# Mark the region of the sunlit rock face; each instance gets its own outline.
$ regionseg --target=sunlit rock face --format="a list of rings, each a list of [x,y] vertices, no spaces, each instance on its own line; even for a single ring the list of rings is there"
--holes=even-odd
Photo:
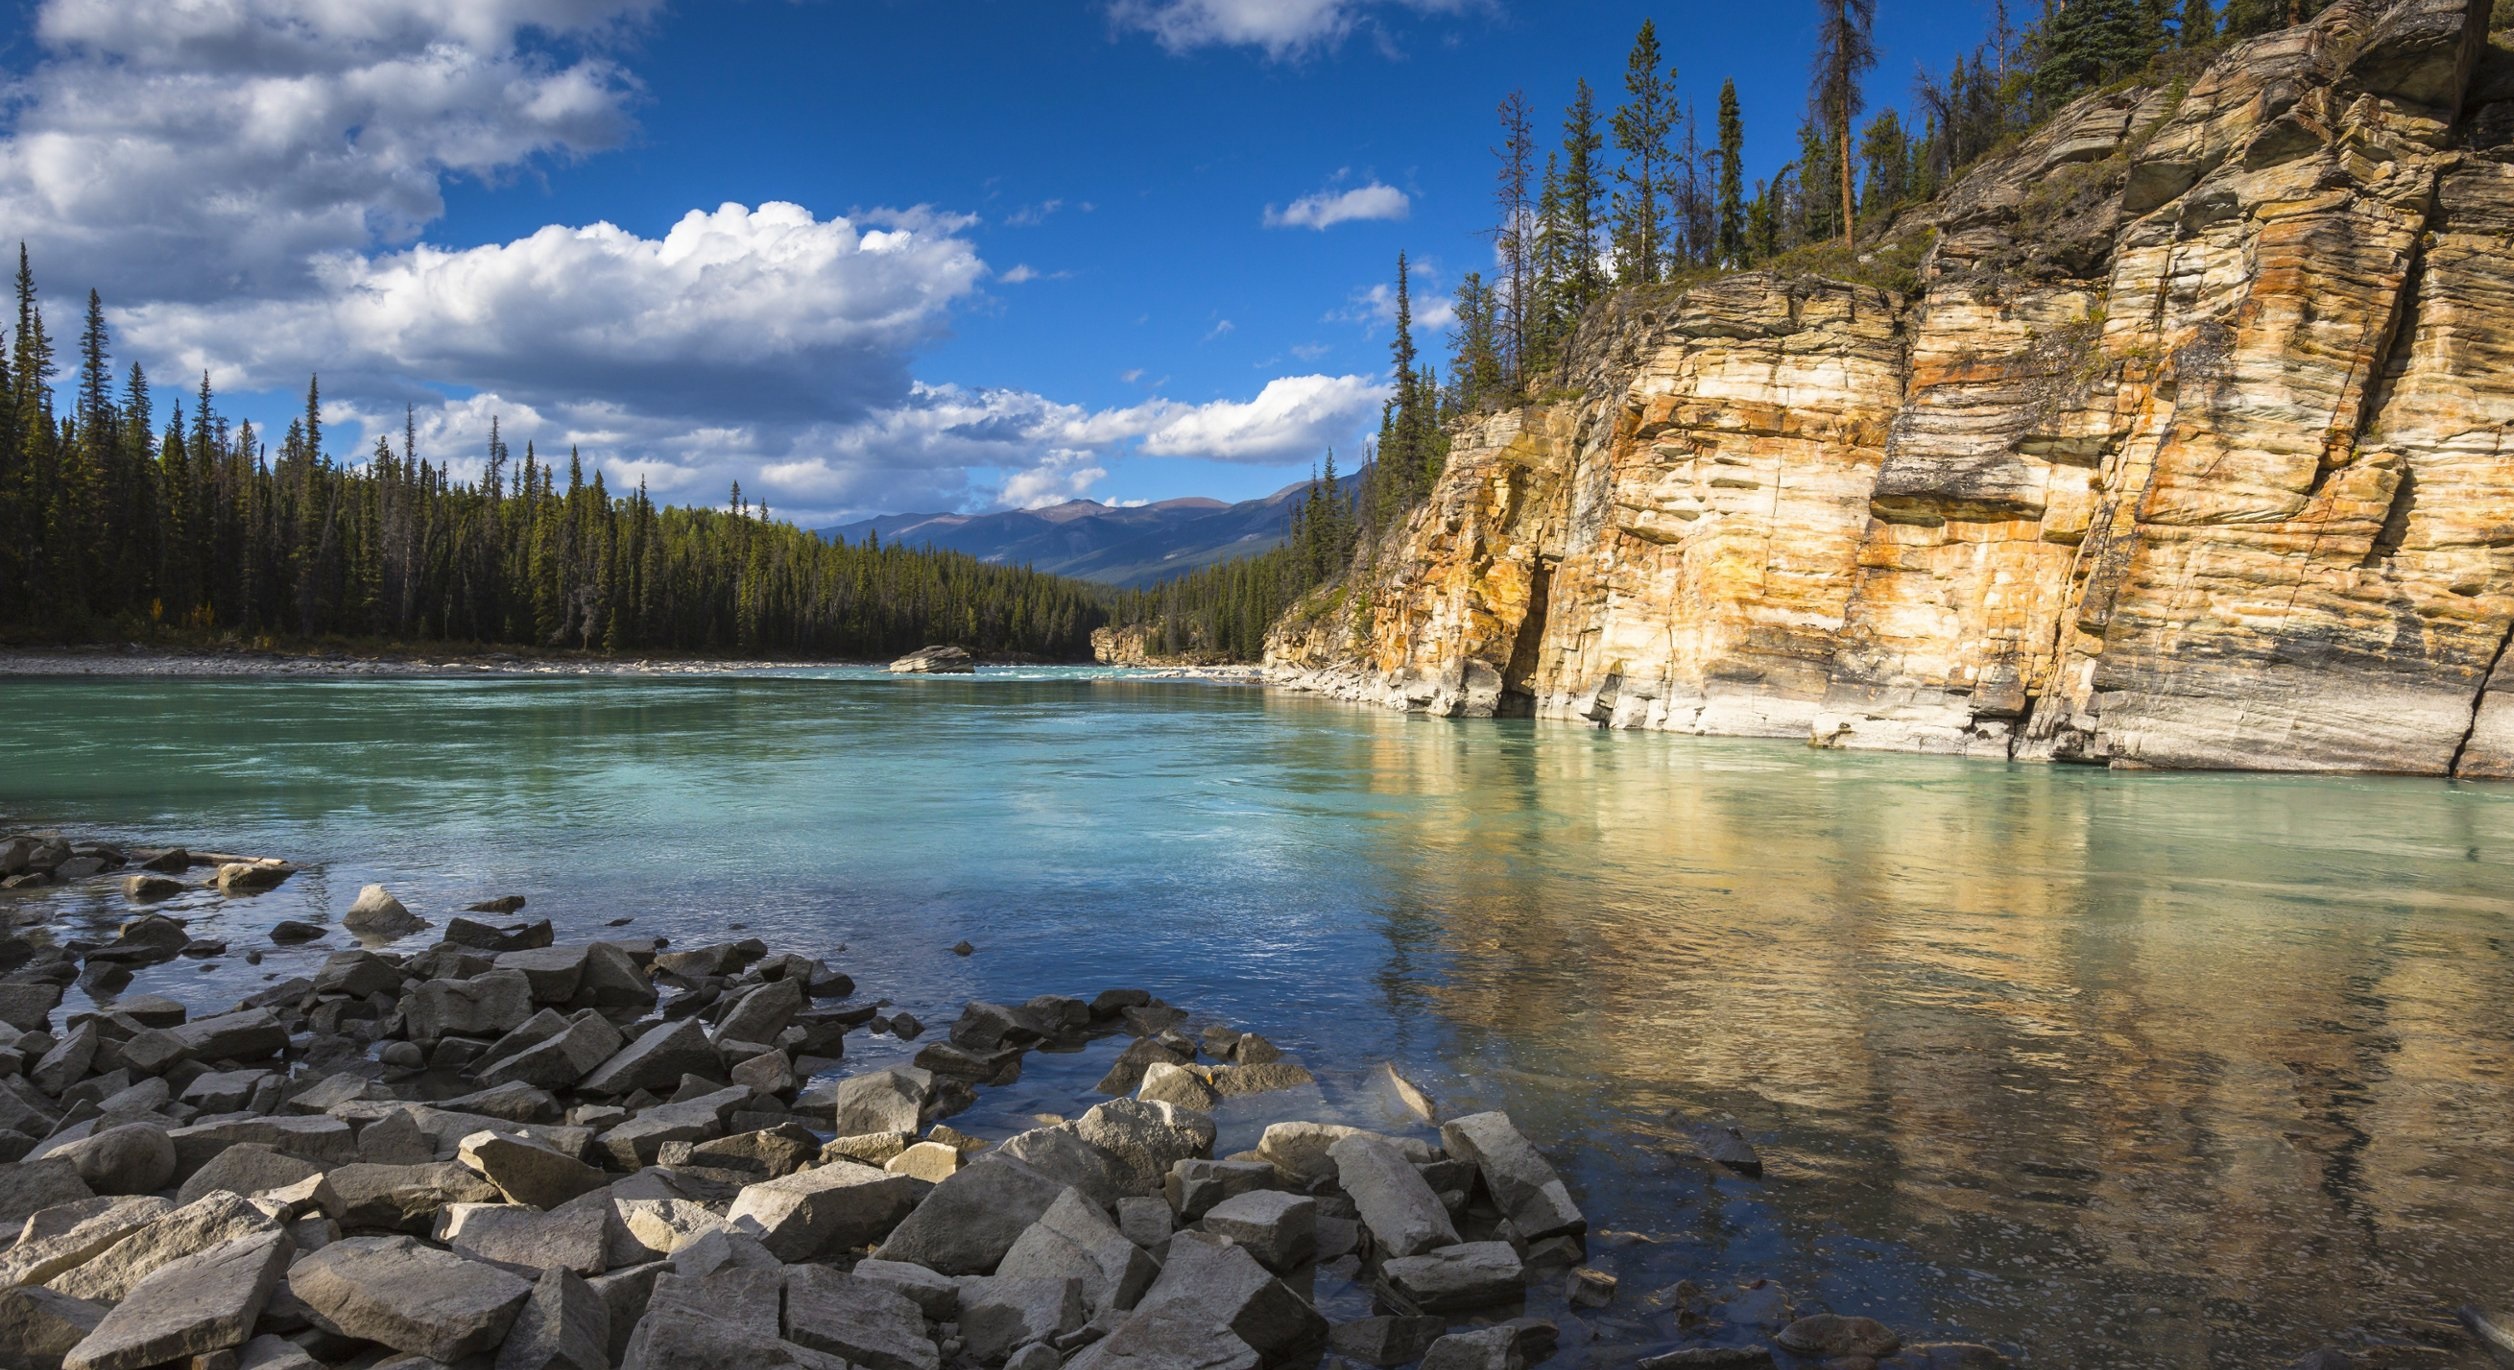
[[[1681,294],[1631,292],[1589,318],[1548,404],[1501,415],[1462,435],[1433,498],[1338,587],[1278,624],[1268,657],[1290,683],[1410,709],[1464,715],[1529,712],[1620,727],[1809,738],[1821,745],[2185,767],[2370,770],[2514,777],[2514,383],[2514,54],[2486,47],[2487,6],[2464,0],[2342,0],[2313,24],[2251,42],[2182,87],[2089,96],[1928,210],[1936,236],[1913,296],[1773,273],[1732,276]]]

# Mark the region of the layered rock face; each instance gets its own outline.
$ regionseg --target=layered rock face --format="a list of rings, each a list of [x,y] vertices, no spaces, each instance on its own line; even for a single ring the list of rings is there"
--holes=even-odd
[[[1527,713],[1690,732],[1813,738],[1819,745],[2186,767],[2370,770],[2514,778],[2514,195],[2514,56],[2487,48],[2487,0],[2342,0],[2314,23],[2244,45],[2183,87],[2089,96],[1926,211],[1935,236],[1912,296],[1806,277],[1740,274],[1676,295],[1630,292],[1586,321],[1554,403],[1502,414],[1461,436],[1434,496],[1341,587],[1278,624],[1268,655],[1287,683],[1439,714]]]

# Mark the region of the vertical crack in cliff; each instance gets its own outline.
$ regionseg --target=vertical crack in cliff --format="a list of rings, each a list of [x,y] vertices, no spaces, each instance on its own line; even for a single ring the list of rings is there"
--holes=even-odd
[[[2454,751],[2446,772],[2447,776],[2459,776],[2468,750],[2475,736],[2492,686],[2507,657],[2509,647],[2514,647],[2514,620],[2509,620],[2506,630],[2501,636],[2488,668],[2483,674],[2471,705],[2469,722]]]

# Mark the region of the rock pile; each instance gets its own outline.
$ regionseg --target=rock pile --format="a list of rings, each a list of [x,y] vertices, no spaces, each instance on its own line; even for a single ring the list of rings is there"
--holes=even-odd
[[[347,949],[225,1011],[203,1016],[150,996],[64,1013],[61,994],[89,962],[183,945],[180,924],[143,912],[103,947],[0,943],[0,1234],[0,1364],[88,1370],[467,1366],[505,1370],[817,1367],[869,1370],[1244,1370],[1318,1360],[1450,1370],[1516,1370],[1554,1351],[1557,1324],[1518,1314],[1532,1286],[1559,1285],[1575,1309],[1611,1301],[1615,1280],[1581,1266],[1586,1222],[1560,1176],[1507,1116],[1491,1112],[1447,1119],[1435,1143],[1325,1123],[1277,1122],[1249,1152],[1216,1157],[1216,1103],[1309,1084],[1310,1074],[1263,1037],[1215,1027],[1191,1037],[1185,1012],[1137,989],[968,1007],[905,1065],[842,1074],[849,1033],[924,1034],[913,1017],[858,1000],[847,974],[752,940],[682,950],[636,939],[559,943],[550,924],[450,918],[437,945],[411,955]],[[1016,1079],[1027,1053],[1127,1038],[1092,1107],[992,1143],[949,1126],[988,1086]],[[1822,1317],[1773,1326],[1752,1345],[1677,1348],[1663,1364],[1742,1364],[1804,1356],[1838,1367],[1998,1364],[1906,1350],[1878,1324]],[[1364,1292],[1375,1306],[1328,1311],[1321,1286]],[[381,889],[360,905],[409,915]]]

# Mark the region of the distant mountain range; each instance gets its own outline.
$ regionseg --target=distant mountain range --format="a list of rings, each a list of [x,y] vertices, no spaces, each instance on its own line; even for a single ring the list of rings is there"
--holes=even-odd
[[[1030,566],[1038,570],[1130,588],[1150,585],[1209,565],[1262,553],[1282,543],[1309,484],[1303,480],[1263,498],[1233,504],[1205,498],[1182,498],[1127,508],[1080,499],[1040,509],[982,514],[891,514],[818,531],[823,538],[858,542],[874,532],[884,541],[958,551],[990,563]],[[1340,478],[1338,485],[1349,499],[1360,482],[1358,474]]]

